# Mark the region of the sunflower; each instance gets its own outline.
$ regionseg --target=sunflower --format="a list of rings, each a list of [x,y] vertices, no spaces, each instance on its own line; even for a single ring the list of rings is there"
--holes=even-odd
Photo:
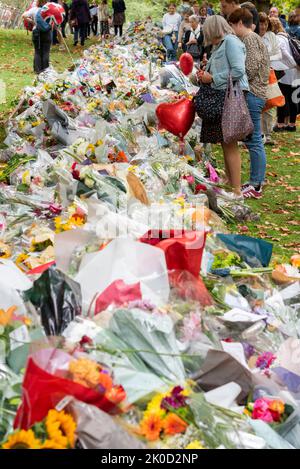
[[[164,430],[164,431],[166,435],[173,435],[185,432],[188,426],[187,423],[174,413],[171,413],[167,415],[163,422]]]
[[[45,424],[46,424],[46,429],[50,440],[52,440],[65,448],[71,446],[73,449],[75,442],[75,436],[76,424],[74,420],[71,416],[67,414],[63,411],[58,411],[51,409],[48,413]]]
[[[65,449],[65,447],[53,440],[46,439],[48,440],[45,440],[40,449],[51,449],[56,450]]]
[[[154,441],[158,439],[163,426],[162,423],[160,416],[154,413],[148,413],[147,416],[146,414],[140,424],[141,432],[149,441]]]
[[[16,432],[9,436],[6,442],[2,445],[2,449],[41,449],[41,441],[36,438],[34,432],[31,430],[21,430]]]

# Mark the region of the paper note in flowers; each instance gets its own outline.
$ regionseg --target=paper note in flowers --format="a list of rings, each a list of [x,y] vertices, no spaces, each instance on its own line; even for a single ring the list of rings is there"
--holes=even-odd
[[[155,231],[146,233],[140,240],[141,242],[153,245],[163,250],[165,254],[168,270],[188,271],[195,276],[199,276],[202,257],[205,244],[206,234],[205,232],[185,231],[178,233],[174,230],[166,231],[162,230]]]
[[[97,314],[104,310],[108,308],[109,305],[113,305],[120,306],[127,303],[131,301],[142,299],[141,287],[139,282],[134,284],[128,285],[122,280],[116,280],[110,285],[97,297],[95,307],[95,314]]]
[[[83,300],[83,307],[85,311],[88,311],[93,300],[109,286],[113,281],[121,279],[129,285],[139,282],[142,294],[142,298],[149,300],[153,303],[159,305],[164,304],[168,301],[169,293],[169,284],[166,263],[163,252],[153,247],[128,239],[114,239],[102,250],[95,254],[88,254],[84,256],[78,273],[74,279],[81,285]]]

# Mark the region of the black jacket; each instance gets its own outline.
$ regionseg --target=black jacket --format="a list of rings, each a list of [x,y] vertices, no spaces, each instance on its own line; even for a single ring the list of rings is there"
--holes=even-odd
[[[117,13],[121,13],[125,12],[126,8],[126,6],[124,0],[113,0],[112,5],[113,10],[115,14]]]
[[[73,0],[71,7],[70,19],[73,20],[77,20],[78,24],[78,25],[83,24],[89,23],[91,19],[90,11],[89,8],[87,0]]]

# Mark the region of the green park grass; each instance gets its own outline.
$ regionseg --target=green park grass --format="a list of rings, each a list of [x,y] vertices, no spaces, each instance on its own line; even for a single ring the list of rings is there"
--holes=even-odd
[[[275,135],[276,146],[267,148],[268,161],[267,174],[268,183],[264,190],[264,197],[256,201],[250,201],[249,204],[255,212],[260,214],[260,221],[253,223],[235,224],[229,227],[232,231],[262,238],[273,243],[275,259],[287,259],[296,252],[300,252],[299,232],[300,222],[299,214],[300,158],[300,132]],[[12,109],[16,106],[23,88],[31,84],[34,78],[32,66],[33,51],[31,41],[31,35],[23,31],[17,31],[0,30],[0,79],[6,83],[7,91],[6,104],[0,104],[0,146],[5,138],[5,123]],[[55,69],[62,71],[72,64],[72,59],[67,52],[53,48],[51,54],[51,62]],[[246,181],[249,170],[248,152],[243,149],[243,176]],[[70,36],[67,41],[74,59],[79,58],[82,52],[72,46],[72,39]],[[219,162],[222,163],[220,148],[216,147],[214,151]],[[86,42],[87,47],[96,40]]]

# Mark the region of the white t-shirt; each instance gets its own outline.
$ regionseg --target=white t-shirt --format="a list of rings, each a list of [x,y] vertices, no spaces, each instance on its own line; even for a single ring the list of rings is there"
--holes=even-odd
[[[178,32],[179,30],[182,19],[180,14],[178,13],[172,14],[166,13],[163,17],[163,22],[162,20],[163,26],[163,30],[167,32],[167,31],[171,33],[174,31]]]

